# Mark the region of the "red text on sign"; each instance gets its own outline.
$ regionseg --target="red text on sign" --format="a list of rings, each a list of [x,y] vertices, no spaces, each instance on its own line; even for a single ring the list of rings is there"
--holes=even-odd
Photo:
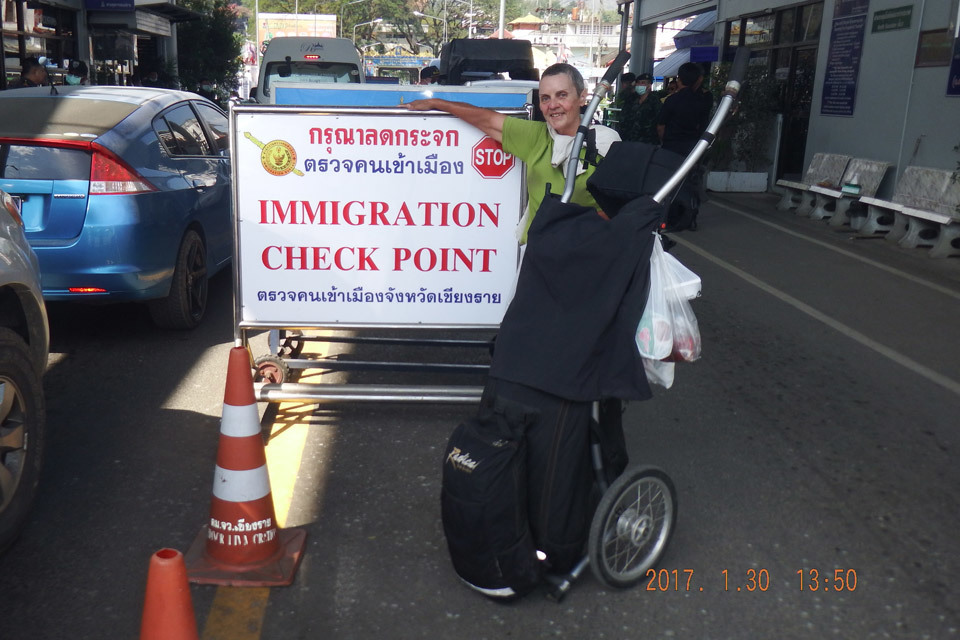
[[[274,270],[306,271],[313,270],[322,271],[334,269],[341,271],[380,271],[372,258],[378,248],[360,247],[340,247],[333,249],[329,247],[303,246],[268,246],[262,251],[261,258],[262,263],[267,269]]]

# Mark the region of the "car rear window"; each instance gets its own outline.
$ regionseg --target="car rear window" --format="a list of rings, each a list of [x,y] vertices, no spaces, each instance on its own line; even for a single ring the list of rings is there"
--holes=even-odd
[[[68,149],[52,147],[0,143],[0,178],[46,180],[65,180],[72,179],[87,180],[90,176],[90,156],[88,152],[78,149]]]
[[[13,97],[5,96],[0,102],[0,137],[18,137],[23,138],[42,137],[95,138],[108,131],[138,108],[137,104],[77,97],[37,96]]]
[[[290,63],[282,62],[269,63],[264,76],[264,93],[268,96],[271,85],[279,81],[286,82],[313,83],[359,83],[360,79],[355,65],[346,63],[294,61]]]
[[[176,156],[199,156],[211,154],[210,145],[198,118],[191,107],[187,104],[183,104],[167,111],[154,120],[154,128],[170,154]]]

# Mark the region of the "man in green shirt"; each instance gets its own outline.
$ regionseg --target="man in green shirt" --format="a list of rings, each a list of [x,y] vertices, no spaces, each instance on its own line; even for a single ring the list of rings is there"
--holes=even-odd
[[[565,179],[564,173],[581,118],[580,108],[587,103],[587,94],[583,78],[575,67],[562,62],[549,67],[542,73],[539,86],[539,101],[546,123],[510,118],[497,111],[464,103],[434,98],[413,101],[403,106],[412,111],[440,110],[455,116],[476,127],[502,145],[505,151],[523,161],[527,167],[528,206],[519,229],[521,243],[526,243],[528,228],[545,195],[548,183],[552,194],[563,193]],[[586,188],[587,178],[593,173],[595,166],[590,165],[585,169],[580,163],[571,202],[585,206],[598,207]],[[612,143],[619,140],[619,134],[607,127],[595,125],[597,153],[604,156]],[[580,150],[581,158],[586,151]]]

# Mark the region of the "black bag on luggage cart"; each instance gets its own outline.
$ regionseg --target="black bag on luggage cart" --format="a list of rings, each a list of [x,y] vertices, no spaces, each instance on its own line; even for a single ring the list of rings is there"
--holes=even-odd
[[[495,600],[513,600],[532,591],[540,583],[540,568],[527,518],[527,481],[525,428],[537,415],[520,404],[499,400],[491,407],[482,406],[478,415],[463,422],[456,427],[444,452],[442,476],[441,515],[448,548],[455,571],[468,586]]]

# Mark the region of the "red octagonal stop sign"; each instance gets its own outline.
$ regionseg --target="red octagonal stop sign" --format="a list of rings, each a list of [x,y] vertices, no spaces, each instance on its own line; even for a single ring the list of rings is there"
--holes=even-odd
[[[471,161],[472,165],[483,178],[499,179],[505,176],[513,167],[515,163],[514,156],[505,152],[500,143],[488,136],[486,136],[472,147]]]

